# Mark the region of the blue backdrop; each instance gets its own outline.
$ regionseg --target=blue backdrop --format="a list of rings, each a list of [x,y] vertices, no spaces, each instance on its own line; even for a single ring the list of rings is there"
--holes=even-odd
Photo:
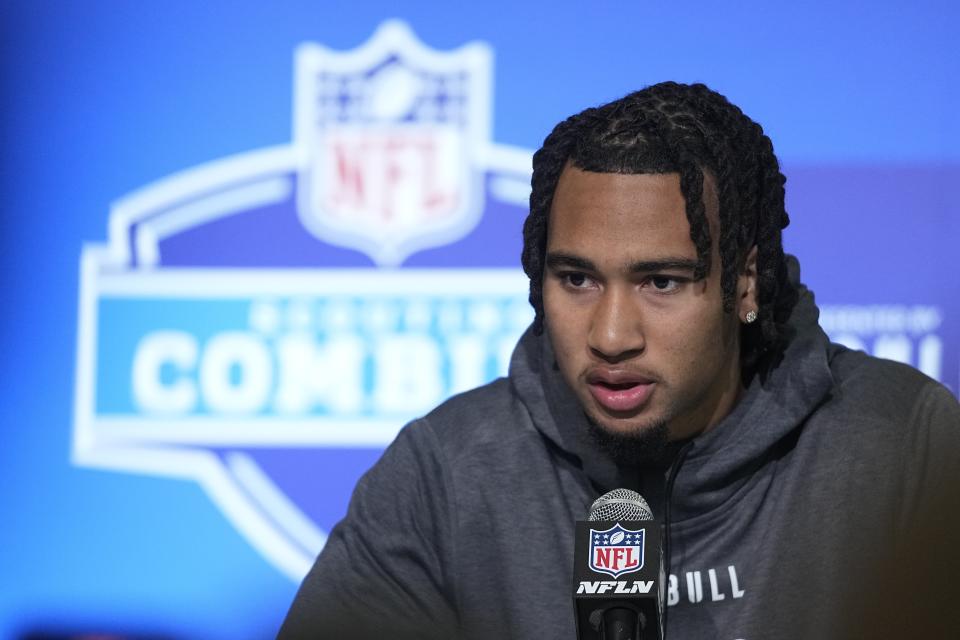
[[[960,285],[955,264],[959,212],[952,187],[960,182],[956,28],[960,9],[948,2],[814,2],[795,5],[637,2],[419,3],[337,2],[12,2],[0,9],[2,136],[0,275],[4,292],[0,472],[0,638],[35,630],[84,629],[190,638],[267,638],[274,634],[296,589],[296,578],[343,510],[353,483],[404,421],[447,394],[496,375],[528,314],[516,270],[528,157],[555,123],[574,112],[659,80],[703,81],[727,95],[767,130],[784,165],[792,223],[784,236],[823,308],[823,325],[837,340],[918,366],[956,391],[960,382]],[[361,179],[380,180],[376,198],[356,186]],[[457,59],[431,55],[474,43]],[[364,45],[379,34],[356,58],[335,55]],[[349,164],[357,148],[376,160]]]

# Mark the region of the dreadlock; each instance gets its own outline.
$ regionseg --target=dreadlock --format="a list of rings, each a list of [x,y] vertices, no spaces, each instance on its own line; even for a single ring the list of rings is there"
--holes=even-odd
[[[530,282],[529,299],[535,310],[534,332],[543,332],[542,284],[550,209],[558,180],[567,162],[584,171],[630,174],[678,173],[687,217],[697,254],[696,279],[708,276],[710,269],[711,236],[703,201],[704,170],[715,178],[719,206],[721,275],[724,311],[732,313],[738,274],[751,247],[758,246],[758,321],[742,328],[742,357],[745,367],[757,366],[764,355],[781,352],[787,338],[785,324],[798,295],[788,280],[780,231],[790,223],[784,207],[784,180],[771,142],[759,126],[722,95],[701,84],[687,85],[664,81],[600,107],[587,109],[558,124],[534,155],[530,211],[524,225],[522,263]]]

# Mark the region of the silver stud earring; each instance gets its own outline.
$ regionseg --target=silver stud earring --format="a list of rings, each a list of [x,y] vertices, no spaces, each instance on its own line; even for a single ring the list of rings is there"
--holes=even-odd
[[[744,322],[747,324],[751,324],[757,320],[758,315],[756,310],[751,310],[745,315]]]

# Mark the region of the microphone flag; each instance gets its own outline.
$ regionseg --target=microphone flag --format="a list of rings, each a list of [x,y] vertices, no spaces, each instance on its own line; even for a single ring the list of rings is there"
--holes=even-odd
[[[660,627],[663,580],[661,573],[661,535],[659,521],[602,520],[604,521],[576,521],[573,581],[573,594],[578,640],[608,640],[612,638],[632,639],[631,635],[619,636],[608,627],[612,624],[609,612],[616,611],[620,615],[635,616],[639,624],[625,626],[642,630],[641,636],[646,640],[661,637]]]

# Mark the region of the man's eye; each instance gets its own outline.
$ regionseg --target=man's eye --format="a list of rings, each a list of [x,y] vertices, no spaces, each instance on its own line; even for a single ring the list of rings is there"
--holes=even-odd
[[[677,289],[680,285],[679,281],[674,278],[666,276],[652,276],[649,281],[658,292],[671,292]]]
[[[568,285],[574,288],[581,288],[589,284],[589,280],[585,274],[573,272],[571,273],[563,274],[562,278],[565,280]]]

